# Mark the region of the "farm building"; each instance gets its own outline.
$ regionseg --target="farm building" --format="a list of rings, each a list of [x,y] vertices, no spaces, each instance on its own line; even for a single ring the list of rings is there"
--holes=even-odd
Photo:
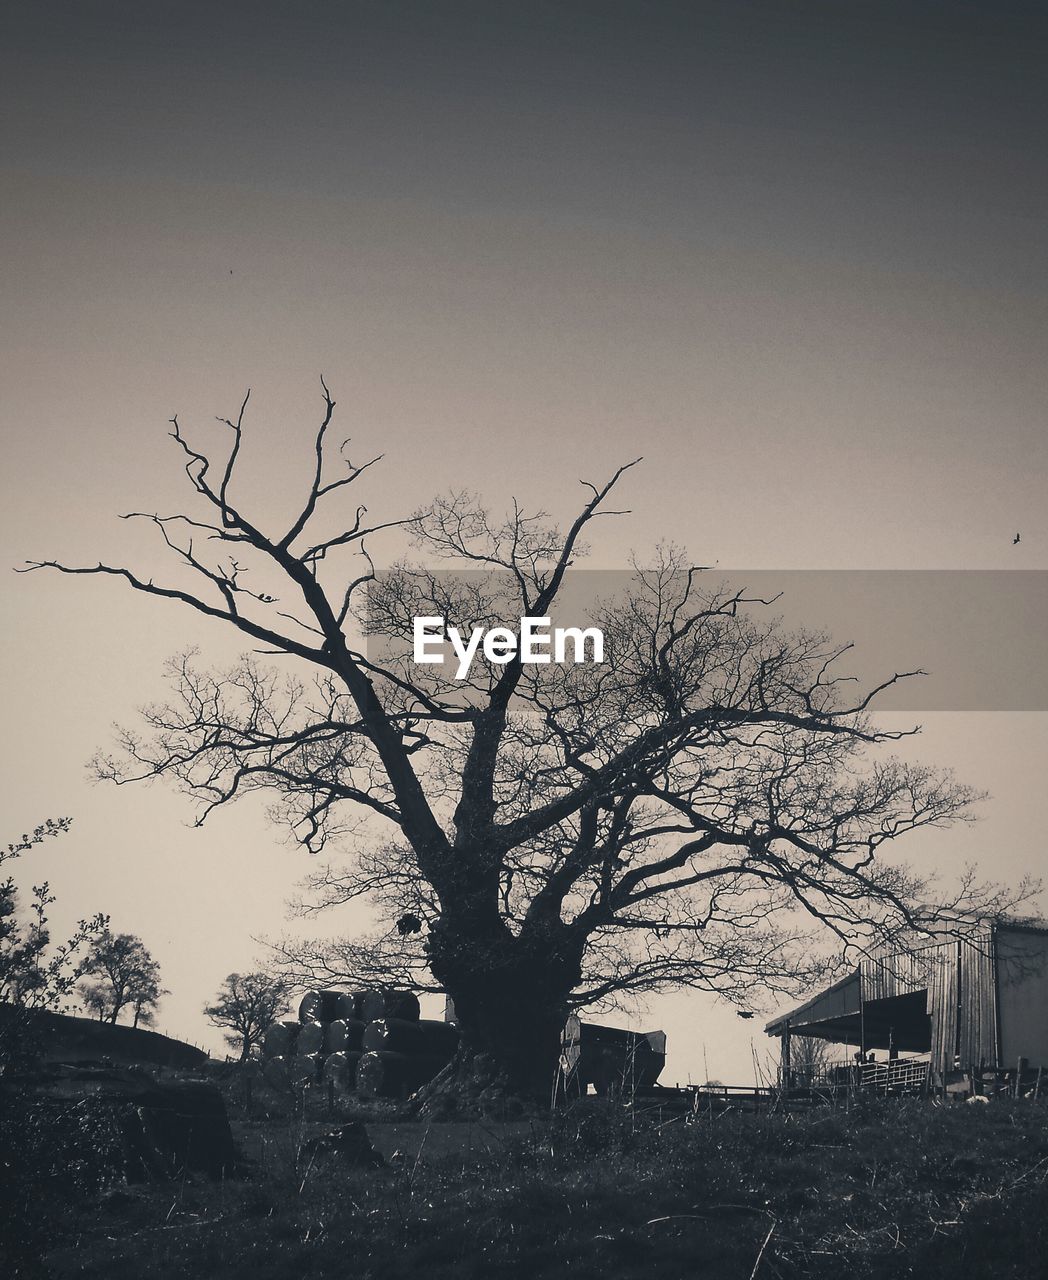
[[[787,1014],[767,1023],[766,1034],[781,1038],[784,1077],[789,1078],[793,1037],[807,1037],[849,1047],[858,1062],[867,1062],[872,1050],[888,1051],[888,1063],[941,1082],[955,1070],[997,1070],[1048,1067],[1048,922],[1000,922],[981,926],[963,938],[951,937],[864,958],[855,970]]]

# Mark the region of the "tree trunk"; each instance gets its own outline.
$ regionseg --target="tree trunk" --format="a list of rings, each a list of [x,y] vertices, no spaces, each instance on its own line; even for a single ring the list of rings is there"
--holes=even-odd
[[[457,926],[445,917],[432,929],[428,946],[432,971],[453,1001],[461,1039],[455,1058],[429,1089],[430,1096],[455,1095],[463,1106],[511,1097],[548,1103],[557,1067],[561,1032],[569,1010],[568,997],[580,978],[580,961],[563,946],[563,938],[551,929],[542,936],[516,937],[501,928],[482,937],[465,922]]]

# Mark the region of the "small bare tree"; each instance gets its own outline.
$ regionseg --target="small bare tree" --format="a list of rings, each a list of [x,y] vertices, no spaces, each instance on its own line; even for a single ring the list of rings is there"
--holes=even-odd
[[[363,503],[321,527],[322,509],[365,481],[378,458],[354,465],[341,447],[332,476],[328,435],[335,407],[326,387],[304,500],[276,530],[235,493],[247,402],[225,425],[230,443],[219,458],[188,443],[176,418],[171,432],[200,509],[188,514],[131,513],[154,527],[184,576],[169,586],[121,567],[34,562],[28,567],[106,576],[236,629],[257,647],[293,662],[281,675],[248,658],[229,672],[210,671],[188,656],[171,665],[172,701],[145,712],[150,734],[125,731],[119,754],[99,759],[99,773],[119,783],[169,775],[201,803],[201,820],[215,807],[262,788],[311,849],[337,837],[348,856],[320,879],[321,901],[335,905],[364,895],[379,904],[389,928],[373,963],[451,994],[464,1038],[448,1077],[502,1079],[521,1090],[547,1090],[567,1009],[632,993],[687,985],[745,1003],[755,988],[781,992],[814,975],[827,959],[812,943],[813,930],[849,946],[968,911],[998,912],[1011,898],[967,876],[946,896],[885,855],[907,834],[969,818],[974,792],[931,768],[893,761],[870,749],[905,735],[877,730],[868,713],[878,692],[906,676],[898,674],[855,696],[838,669],[848,647],[753,616],[755,602],[717,584],[675,549],[661,549],[593,619],[605,635],[605,663],[534,666],[480,657],[461,682],[440,667],[414,664],[407,644],[416,616],[440,615],[466,630],[550,616],[592,523],[612,514],[608,497],[634,462],[586,488],[586,500],[565,528],[514,501],[507,516],[494,518],[474,496],[456,491],[406,519],[369,523]],[[365,544],[396,525],[410,534],[423,558],[377,575]],[[344,955],[353,979],[360,949]]]
[[[165,992],[160,985],[160,968],[140,939],[130,934],[113,934],[107,929],[94,943],[83,967],[84,979],[79,990],[83,1005],[100,1020],[115,1024],[124,1008],[131,1010],[133,1026],[150,1025],[155,1021],[155,1010]]]
[[[240,1049],[240,1061],[247,1061],[261,1044],[267,1030],[276,1020],[286,1004],[289,992],[284,981],[264,972],[255,972],[246,974],[231,973],[224,981],[213,1003],[204,1007],[204,1012],[213,1025],[224,1029],[226,1042],[233,1048]]]
[[[810,1036],[797,1036],[792,1038],[790,1061],[794,1084],[806,1087],[813,1086],[821,1082],[831,1061],[830,1049],[826,1041]]]

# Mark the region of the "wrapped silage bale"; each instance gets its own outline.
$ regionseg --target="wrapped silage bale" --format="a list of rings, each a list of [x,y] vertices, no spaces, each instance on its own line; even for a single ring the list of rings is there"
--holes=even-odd
[[[387,990],[368,990],[360,999],[358,1017],[366,1023],[387,1018],[395,1018],[403,1020],[418,1021],[420,1016],[420,1008],[417,996],[411,992]]]
[[[337,1019],[324,1027],[324,1052],[333,1053],[348,1050],[361,1050],[366,1023],[356,1019]]]
[[[319,1081],[324,1058],[319,1054],[311,1054],[299,1054],[289,1060],[288,1067],[289,1078],[292,1085],[313,1085]]]
[[[262,1051],[264,1057],[288,1056],[294,1053],[296,1043],[300,1028],[300,1023],[293,1021],[280,1021],[272,1024],[267,1030],[264,1037]]]
[[[347,1009],[351,1008],[355,1014],[356,1008],[355,998],[349,996],[343,991],[326,989],[309,991],[302,997],[298,1012],[300,1023],[315,1022],[327,1023],[346,1016]]]
[[[296,1044],[296,1055],[304,1055],[323,1053],[325,1045],[325,1025],[318,1021],[311,1021],[301,1024]]]
[[[337,1004],[336,1019],[358,1020],[360,1016],[360,1004],[363,992],[340,992]]]
[[[424,1020],[412,1021],[394,1018],[387,1018],[370,1022],[364,1029],[362,1046],[365,1051],[386,1051],[428,1057],[439,1057],[447,1061],[454,1053],[459,1043],[459,1031],[454,1025],[438,1020]]]
[[[338,1051],[330,1054],[325,1060],[321,1076],[325,1082],[332,1084],[338,1093],[349,1093],[356,1090],[356,1074],[362,1054],[358,1051]]]
[[[265,1059],[263,1067],[263,1076],[267,1084],[279,1091],[287,1090],[291,1084],[291,1078],[288,1063],[294,1060],[280,1055],[275,1055]]]
[[[357,1067],[356,1080],[357,1092],[363,1097],[406,1098],[434,1077],[446,1064],[446,1059],[380,1051],[371,1051],[362,1053]]]

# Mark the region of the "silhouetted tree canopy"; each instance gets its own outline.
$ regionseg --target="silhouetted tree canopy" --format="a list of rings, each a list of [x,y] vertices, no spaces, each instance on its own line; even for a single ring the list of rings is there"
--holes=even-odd
[[[224,1029],[226,1043],[239,1051],[242,1062],[247,1060],[260,1045],[269,1027],[276,1021],[287,1002],[289,990],[282,980],[264,972],[257,971],[247,974],[231,973],[224,981],[213,1003],[204,1007],[204,1012],[213,1025]]]
[[[93,943],[83,968],[84,978],[80,988],[81,1002],[100,1020],[115,1024],[125,1008],[131,1013],[133,1026],[150,1025],[155,1021],[155,1012],[162,996],[168,993],[160,987],[160,967],[139,938],[128,933],[114,934],[107,929]]]

